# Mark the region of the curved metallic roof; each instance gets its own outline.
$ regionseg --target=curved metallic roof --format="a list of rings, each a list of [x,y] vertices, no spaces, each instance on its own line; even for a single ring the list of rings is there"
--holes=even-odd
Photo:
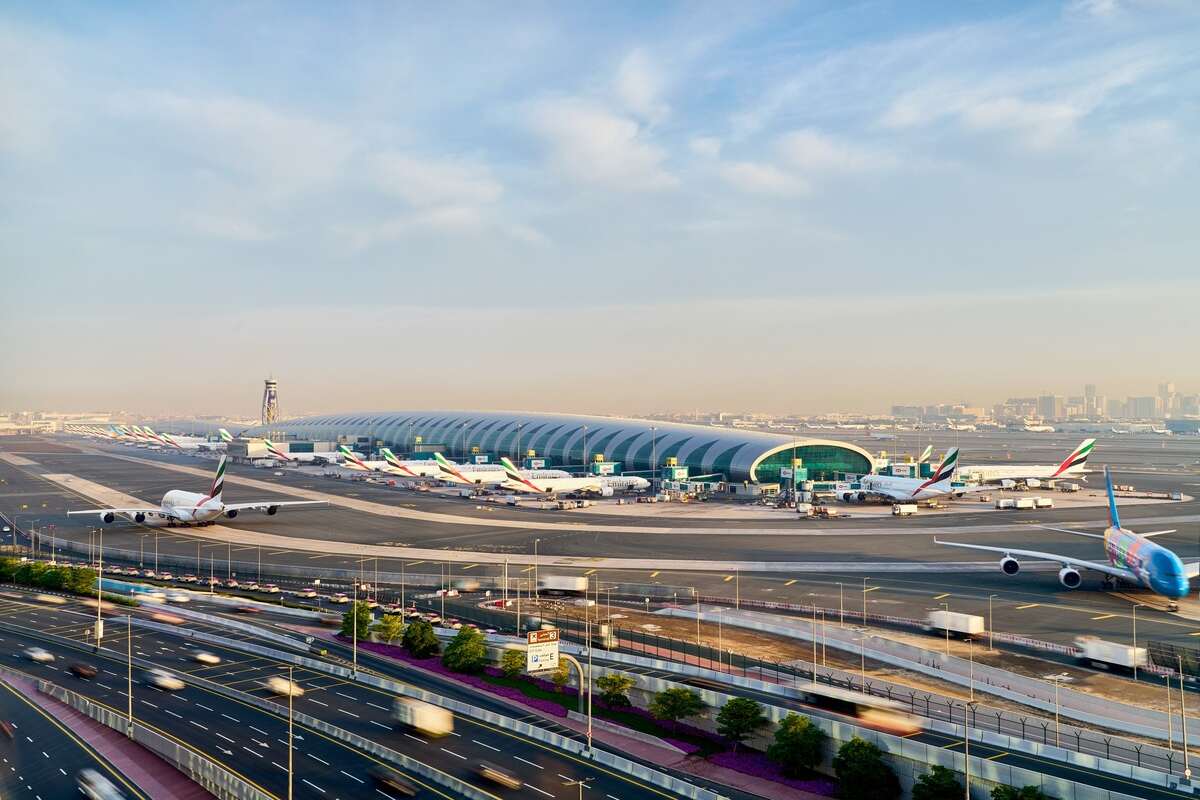
[[[386,411],[382,412],[352,412],[293,419],[249,429],[246,435],[282,435],[303,440],[331,440],[341,436],[367,436],[408,452],[419,437],[422,445],[441,445],[448,457],[461,457],[477,446],[484,453],[519,455],[531,450],[558,465],[585,464],[597,454],[622,464],[622,471],[648,471],[672,455],[694,475],[721,473],[730,481],[757,480],[756,469],[766,458],[797,448],[800,454],[834,451],[851,460],[864,459],[862,472],[868,471],[872,455],[854,444],[822,439],[795,438],[780,434],[650,420],[535,412],[462,411]]]

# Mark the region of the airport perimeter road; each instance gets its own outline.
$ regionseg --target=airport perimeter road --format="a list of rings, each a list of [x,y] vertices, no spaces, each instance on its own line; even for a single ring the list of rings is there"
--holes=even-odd
[[[7,798],[30,797],[45,800],[77,796],[76,775],[84,769],[96,770],[132,798],[144,799],[148,797],[117,771],[111,764],[65,726],[7,684],[0,682],[0,717],[14,728],[12,739],[0,733],[0,796]]]
[[[415,731],[398,730],[391,718],[392,694],[316,671],[295,668],[293,678],[306,692],[295,700],[295,709],[404,753],[453,776],[490,791],[489,786],[475,775],[475,766],[484,761],[500,764],[521,775],[530,791],[546,797],[573,797],[563,782],[589,778],[592,789],[616,798],[671,797],[669,793],[575,756],[467,717],[457,716],[455,733],[445,739],[432,739]],[[261,767],[282,755],[270,747],[280,739],[278,718],[195,686],[169,695],[135,683],[136,715],[192,741],[198,737],[208,753],[229,761],[254,780],[271,789],[272,772]],[[196,645],[171,635],[134,627],[134,656],[155,662],[186,680],[191,674],[261,698],[273,697],[263,685],[268,678],[288,675],[284,663],[211,644]],[[364,776],[373,759],[313,731],[304,730],[303,758],[297,754],[297,762],[311,763],[318,773],[307,778],[331,793],[355,787],[354,778]],[[124,710],[124,626],[119,616],[108,621],[103,654],[105,677],[93,684],[81,680],[67,686]],[[34,609],[16,603],[3,609],[4,620],[46,626],[48,614],[59,624],[44,628],[60,636],[83,637],[90,620],[61,607]],[[440,681],[435,691],[512,716],[512,709]],[[190,653],[197,646],[222,658],[220,665],[195,663]],[[408,683],[429,683],[424,675],[409,669],[402,674],[387,673]],[[63,653],[63,659],[92,660],[85,645],[82,653]],[[0,636],[23,643],[34,640],[6,630]],[[571,732],[548,723],[546,727],[566,735]],[[194,709],[202,709],[211,719],[199,717]],[[194,731],[182,725],[206,725]]]

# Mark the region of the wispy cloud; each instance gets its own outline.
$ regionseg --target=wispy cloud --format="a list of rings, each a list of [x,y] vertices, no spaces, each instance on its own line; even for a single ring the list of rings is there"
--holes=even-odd
[[[752,162],[733,162],[724,164],[720,168],[720,173],[725,180],[735,187],[743,191],[760,194],[793,195],[801,194],[807,191],[809,187],[804,180],[771,164]]]

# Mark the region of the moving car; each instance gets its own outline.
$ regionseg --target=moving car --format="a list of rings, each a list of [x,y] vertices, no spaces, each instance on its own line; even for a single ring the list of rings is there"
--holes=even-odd
[[[72,664],[69,669],[72,674],[82,679],[93,679],[98,673],[98,668],[94,665],[78,662]]]
[[[173,674],[165,670],[158,668],[150,669],[146,674],[146,680],[149,685],[164,691],[175,691],[183,689],[185,685],[183,681]]]
[[[289,694],[294,697],[303,696],[304,690],[297,684],[279,676],[274,676],[264,681],[264,687],[275,694],[287,696]]]
[[[396,771],[383,766],[375,766],[370,770],[369,775],[375,785],[407,796],[414,796],[417,792],[416,786]]]
[[[274,584],[267,583],[260,586],[260,591],[271,594],[277,594],[281,591],[278,585]]]
[[[55,656],[45,649],[38,647],[30,647],[23,652],[31,660],[38,663],[50,663],[55,661]]]
[[[195,661],[207,665],[216,665],[221,663],[221,657],[210,652],[200,650],[192,651],[191,657]]]
[[[481,778],[514,790],[522,788],[523,782],[514,772],[490,762],[484,761],[477,765],[476,772]]]
[[[125,795],[117,789],[113,783],[94,769],[88,768],[80,771],[75,778],[80,793],[89,800],[124,800]]]

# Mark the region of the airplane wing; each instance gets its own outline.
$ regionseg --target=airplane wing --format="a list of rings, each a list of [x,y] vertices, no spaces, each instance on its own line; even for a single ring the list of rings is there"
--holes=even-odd
[[[224,504],[225,511],[233,510],[237,511],[250,510],[260,510],[272,507],[298,506],[311,505],[325,505],[328,501],[257,501],[255,502]]]
[[[148,514],[159,514],[164,510],[160,507],[143,507],[141,508],[116,508],[94,509],[67,511],[68,516],[72,515],[99,514],[103,513],[124,514],[135,514],[139,513]]]
[[[1060,564],[1103,573],[1135,583],[1139,582],[1138,577],[1131,571],[1102,563],[1090,561],[1044,552],[1010,548],[941,541],[935,538],[934,542],[941,545],[995,552],[1011,556],[1020,556],[1040,560],[1056,562]]]
[[[1104,535],[1093,533],[1045,525],[1035,525],[1037,527],[1048,530],[1093,538],[1103,539]]]

